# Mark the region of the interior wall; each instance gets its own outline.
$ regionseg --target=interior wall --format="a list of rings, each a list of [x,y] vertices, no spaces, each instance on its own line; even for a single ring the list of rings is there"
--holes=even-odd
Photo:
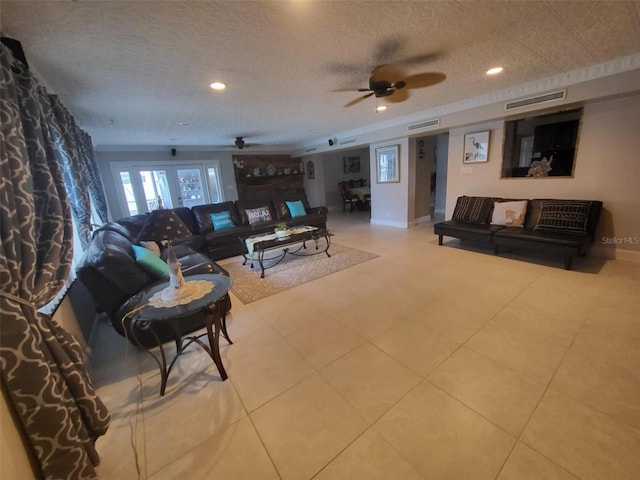
[[[204,163],[205,168],[213,165],[212,160],[218,160],[220,167],[222,191],[225,201],[233,201],[238,199],[237,190],[232,161],[232,156],[238,154],[238,151],[195,150],[177,149],[176,156],[172,156],[169,148],[165,150],[132,151],[96,151],[97,158],[112,218],[117,219],[127,215],[121,208],[118,202],[118,195],[111,170],[110,163],[114,162],[127,163],[147,162],[166,163]]]
[[[589,103],[585,105],[580,131],[573,178],[500,178],[502,162],[503,122],[497,121],[461,128],[451,129],[449,141],[449,156],[446,210],[446,219],[451,217],[458,196],[465,195],[498,196],[512,198],[551,198],[601,200],[604,204],[593,250],[609,257],[627,258],[640,261],[640,202],[637,191],[640,184],[640,117],[640,95],[636,94],[628,97]],[[490,130],[489,162],[485,163],[462,164],[464,135],[470,131]]]
[[[409,227],[409,222],[413,221],[413,217],[409,217],[409,212],[414,210],[409,204],[410,199],[409,190],[409,138],[405,138],[390,140],[383,143],[375,143],[370,145],[371,171],[373,175],[371,185],[371,224],[377,224],[405,228]],[[400,183],[376,183],[375,174],[376,148],[399,145]]]
[[[449,149],[449,133],[438,134],[436,138],[436,186],[434,208],[434,213],[438,215],[444,215],[446,207],[447,180]]]
[[[351,150],[345,150],[319,155],[313,157],[321,159],[318,163],[322,163],[325,199],[325,205],[331,210],[342,210],[342,198],[339,191],[338,183],[342,181],[363,179],[366,179],[368,183],[372,183],[370,166],[369,151],[367,147]],[[343,157],[360,157],[360,172],[348,173],[344,173],[343,161]],[[306,159],[311,157],[305,157],[305,163]],[[318,172],[316,169],[316,177]]]
[[[429,217],[432,202],[430,190],[432,169],[435,160],[436,136],[416,138],[416,173],[415,182],[416,186],[415,205],[415,216],[416,220]]]
[[[302,159],[305,171],[304,186],[310,205],[314,207],[326,206],[325,182],[324,163],[321,155],[313,155],[315,156],[306,157]],[[313,162],[314,174],[314,178],[309,180],[308,171],[308,163],[309,161]]]

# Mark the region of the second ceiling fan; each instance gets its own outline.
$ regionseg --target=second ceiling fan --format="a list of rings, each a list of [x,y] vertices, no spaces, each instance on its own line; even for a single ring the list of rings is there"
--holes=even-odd
[[[369,79],[369,88],[362,88],[355,90],[361,92],[369,92],[345,104],[344,107],[351,107],[372,96],[379,98],[385,97],[388,102],[397,103],[407,100],[409,97],[409,90],[429,87],[440,83],[446,79],[446,75],[439,72],[428,72],[404,76],[397,67],[390,65],[382,65],[374,68]]]

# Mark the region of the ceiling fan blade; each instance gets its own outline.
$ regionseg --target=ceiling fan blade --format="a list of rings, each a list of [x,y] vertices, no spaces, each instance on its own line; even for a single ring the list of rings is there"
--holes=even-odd
[[[399,103],[405,101],[409,98],[410,95],[408,90],[404,89],[400,90],[396,89],[392,90],[392,94],[388,95],[390,96],[385,97],[387,102],[394,103]]]
[[[398,65],[409,66],[427,63],[437,60],[443,56],[439,53],[432,53],[426,54],[417,55],[406,57],[395,62],[394,63]]]
[[[326,70],[330,73],[336,74],[340,74],[353,75],[362,73],[364,66],[359,65],[355,64],[351,64],[342,62],[333,62],[326,65]]]
[[[362,101],[367,98],[371,97],[374,93],[375,92],[371,92],[371,93],[361,96],[351,101],[344,105],[345,108],[349,107],[361,102]]]
[[[371,75],[370,79],[370,83],[380,82],[384,81],[388,82],[392,84],[401,79],[403,75],[399,68],[393,65],[381,65],[374,68]]]
[[[438,84],[446,79],[446,75],[442,73],[438,72],[429,72],[427,73],[415,74],[405,78],[404,81],[406,85],[406,88],[423,88],[432,86]]]
[[[388,37],[379,42],[375,47],[373,52],[372,59],[377,63],[389,63],[397,56],[404,46],[405,41],[401,38]]]

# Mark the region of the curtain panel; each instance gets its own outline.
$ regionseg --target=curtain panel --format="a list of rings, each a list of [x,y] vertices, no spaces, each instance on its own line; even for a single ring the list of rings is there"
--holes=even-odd
[[[1,379],[44,477],[50,479],[83,479],[96,477],[94,467],[99,461],[94,441],[106,432],[109,424],[109,412],[96,394],[84,365],[84,353],[77,341],[48,316],[39,313],[36,309],[49,301],[63,285],[69,273],[72,257],[72,223],[62,169],[58,162],[68,126],[60,123],[65,117],[55,113],[49,96],[23,64],[15,60],[7,48],[0,44],[0,109],[2,123],[0,141],[0,235],[1,240],[0,265],[1,301],[0,355]]]
[[[83,169],[86,173],[86,178],[92,203],[101,222],[104,223],[108,221],[108,209],[105,195],[99,171],[97,164],[97,160],[90,135],[76,126],[76,136],[81,153],[80,158],[84,168]]]

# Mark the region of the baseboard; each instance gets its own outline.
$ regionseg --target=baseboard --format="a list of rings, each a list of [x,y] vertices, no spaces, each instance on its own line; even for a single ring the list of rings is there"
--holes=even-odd
[[[601,245],[591,247],[591,254],[600,258],[613,259],[627,261],[640,264],[640,251],[629,250],[613,247],[609,247]]]
[[[410,227],[409,226],[407,222],[399,222],[380,219],[371,218],[371,219],[370,223],[374,225],[387,226],[406,229]]]
[[[414,218],[413,224],[415,225],[424,223],[428,223],[432,220],[431,215],[426,215],[428,216],[419,217],[415,219]]]

